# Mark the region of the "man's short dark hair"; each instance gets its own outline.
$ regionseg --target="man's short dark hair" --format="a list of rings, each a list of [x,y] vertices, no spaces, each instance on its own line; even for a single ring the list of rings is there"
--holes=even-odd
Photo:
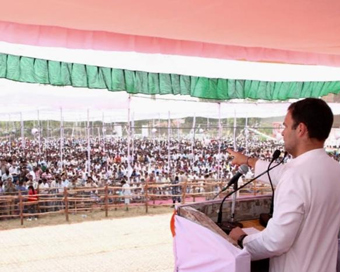
[[[332,111],[325,101],[315,98],[308,98],[301,100],[291,104],[288,109],[292,116],[293,122],[294,120],[293,129],[295,129],[301,123],[305,124],[308,130],[309,138],[314,138],[318,140],[323,141],[327,139],[331,130],[333,122],[333,115]]]

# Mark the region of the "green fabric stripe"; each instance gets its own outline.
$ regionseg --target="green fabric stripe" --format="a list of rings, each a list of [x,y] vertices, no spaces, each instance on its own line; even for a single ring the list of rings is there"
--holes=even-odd
[[[120,91],[125,91],[132,94],[163,94],[186,95],[199,98],[217,100],[244,99],[285,100],[294,98],[315,97],[320,97],[332,92],[336,94],[340,92],[340,81],[326,82],[270,82],[251,80],[219,79],[200,77],[172,74],[152,73],[109,68],[80,64],[69,63],[3,54],[0,54],[0,78],[5,78],[11,80],[30,83],[48,84],[58,86],[66,86],[81,87],[95,89],[106,89],[113,92]]]

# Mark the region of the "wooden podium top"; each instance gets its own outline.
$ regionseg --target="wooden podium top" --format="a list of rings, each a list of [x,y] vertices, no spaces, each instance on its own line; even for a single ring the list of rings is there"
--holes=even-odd
[[[242,222],[244,228],[248,228],[252,227],[260,231],[264,230],[266,228],[264,227],[260,224],[258,219],[256,219],[254,220],[241,221],[241,224]]]

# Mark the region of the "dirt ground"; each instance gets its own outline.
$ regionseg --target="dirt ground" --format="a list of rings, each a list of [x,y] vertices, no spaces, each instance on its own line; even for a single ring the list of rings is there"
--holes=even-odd
[[[83,271],[123,271],[127,272],[140,271],[171,272],[174,268],[172,245],[172,238],[170,230],[170,220],[173,210],[168,207],[149,208],[149,213],[145,214],[145,207],[131,207],[128,212],[123,209],[109,211],[109,215],[106,219],[104,211],[70,215],[68,223],[64,215],[50,216],[45,216],[32,221],[25,220],[24,225],[20,225],[20,219],[0,221],[0,271],[12,272],[17,271]]]
[[[161,206],[149,207],[147,214],[145,211],[145,206],[130,206],[129,211],[125,211],[125,207],[120,207],[116,210],[110,210],[108,213],[108,217],[105,217],[105,211],[99,211],[85,212],[83,213],[79,212],[75,214],[69,214],[69,221],[67,222],[64,214],[52,215],[40,215],[37,221],[33,220],[32,221],[24,220],[23,225],[21,225],[20,219],[16,219],[0,220],[0,231],[5,230],[19,228],[29,228],[34,227],[55,225],[79,223],[83,222],[92,221],[102,220],[116,218],[124,218],[141,216],[150,215],[155,215],[167,213],[172,213],[173,209],[165,206]]]

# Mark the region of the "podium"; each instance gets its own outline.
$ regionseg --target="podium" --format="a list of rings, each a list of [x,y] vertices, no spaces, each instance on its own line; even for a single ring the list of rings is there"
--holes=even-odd
[[[199,272],[204,272],[208,271],[215,272],[243,272],[260,271],[257,265],[253,270],[252,268],[250,255],[245,249],[241,249],[234,240],[233,240],[216,225],[217,217],[220,201],[218,200],[213,200],[200,203],[195,203],[179,206],[171,221],[174,242],[173,245],[174,249],[175,267],[174,271]],[[259,196],[257,197],[247,197],[237,199],[235,213],[235,219],[239,221],[258,219],[260,214],[269,211],[271,198],[270,196]],[[223,212],[222,221],[229,220],[231,205],[231,200],[228,199],[223,206]]]
[[[175,271],[206,272],[206,271],[223,272],[227,271],[234,272],[250,272],[250,255],[244,250],[238,248],[223,235],[219,234],[208,228],[183,217],[175,215],[175,229],[174,244],[175,266]]]
[[[199,272],[217,272],[221,271],[244,272],[261,272],[268,271],[268,262],[261,260],[262,261],[251,262],[249,253],[244,249],[240,249],[237,244],[216,225],[218,211],[220,204],[220,200],[215,200],[198,203],[195,203],[179,206],[172,219],[171,226],[174,239],[173,245],[175,262],[175,267],[174,271]],[[254,196],[256,197],[238,198],[236,204],[235,219],[244,223],[244,227],[250,227],[247,223],[251,220],[258,220],[261,213],[266,213],[270,210],[271,196]],[[222,222],[229,220],[231,209],[231,200],[227,199],[223,207],[223,211]],[[339,231],[337,268],[336,272],[340,272],[340,233]]]

